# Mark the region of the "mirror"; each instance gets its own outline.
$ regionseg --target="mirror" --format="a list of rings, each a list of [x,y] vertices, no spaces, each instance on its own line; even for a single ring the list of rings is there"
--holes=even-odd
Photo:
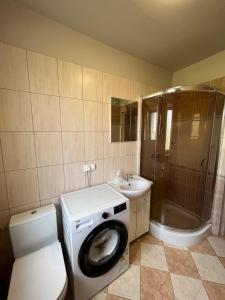
[[[136,101],[127,100],[118,98],[111,98],[111,142],[136,141],[137,139],[137,130],[138,102]]]

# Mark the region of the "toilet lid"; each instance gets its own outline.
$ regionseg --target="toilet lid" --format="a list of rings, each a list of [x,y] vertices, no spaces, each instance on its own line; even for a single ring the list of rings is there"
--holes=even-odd
[[[64,289],[67,284],[67,278],[63,256],[61,246],[61,245],[58,241],[30,254],[24,256],[17,259],[14,264],[11,279],[9,291],[8,300],[38,300],[42,299],[49,300],[54,300],[58,299],[61,295]]]

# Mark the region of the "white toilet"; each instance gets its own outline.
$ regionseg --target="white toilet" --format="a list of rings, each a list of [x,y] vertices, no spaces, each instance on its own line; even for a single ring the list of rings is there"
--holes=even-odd
[[[67,276],[60,242],[58,240],[57,230],[56,211],[54,205],[50,205],[16,215],[11,217],[9,228],[15,259],[11,279],[8,297],[8,300],[49,300],[64,299],[66,294],[67,286]]]

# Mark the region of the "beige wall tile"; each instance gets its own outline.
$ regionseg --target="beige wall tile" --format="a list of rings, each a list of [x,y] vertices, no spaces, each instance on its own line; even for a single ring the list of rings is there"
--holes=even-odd
[[[111,104],[109,104],[103,103],[103,131],[108,131],[109,133],[111,126]]]
[[[110,141],[111,137],[111,133],[109,132],[104,132],[104,156],[105,158],[110,157],[114,157],[118,156],[119,152],[119,143],[111,143]]]
[[[83,102],[82,100],[78,100],[66,98],[60,98],[61,114],[62,131],[83,131],[84,129],[83,110]]]
[[[58,64],[59,84],[59,91],[61,96],[65,97],[82,99],[82,67],[79,65],[59,60],[58,59]]]
[[[56,166],[50,166],[46,167],[38,168],[38,173],[40,192],[40,196],[41,200],[50,198],[55,197],[59,195],[64,192],[64,172],[63,167],[62,165],[58,165]]]
[[[4,173],[0,173],[0,211],[3,210],[5,210],[9,208],[8,205],[7,193],[6,188],[6,182]]]
[[[128,151],[127,152],[128,144],[127,142],[120,142],[119,145],[119,156],[126,156]]]
[[[28,170],[23,170],[6,172],[6,178],[8,195],[9,205],[10,208],[28,204],[31,203],[39,201],[38,183],[37,174],[37,169],[26,169]]]
[[[135,98],[135,88],[134,81],[124,78],[120,78],[120,97],[126,99],[134,100]]]
[[[0,142],[0,172],[3,172],[4,171],[3,164],[2,154],[1,145],[1,140]]]
[[[60,164],[63,162],[62,153],[62,146],[61,133],[59,132],[36,132],[35,135],[36,157],[37,155],[37,165],[38,167],[42,166],[46,166]]]
[[[0,136],[1,138],[2,151],[5,170],[13,170],[31,168],[36,167],[36,161],[34,145],[34,136],[33,132],[2,132]]]
[[[113,157],[109,158],[104,158],[104,181],[113,180],[115,177],[116,179],[116,174],[119,168],[118,158],[116,157]]]
[[[40,204],[42,205],[40,206],[45,206],[50,204],[54,204],[58,206],[60,205],[60,198],[59,196],[57,197],[50,198],[48,199],[42,200]]]
[[[86,132],[85,135],[85,152],[86,160],[94,160],[103,158],[103,133],[101,132]]]
[[[102,101],[102,72],[92,69],[84,67],[83,70],[83,99],[88,100]]]
[[[135,141],[131,142],[128,142],[127,145],[127,153],[125,154],[130,155],[136,155],[138,152],[138,143]]]
[[[137,163],[138,157],[136,156],[122,156],[124,157],[119,157],[119,169],[123,171],[124,173],[137,174]]]
[[[82,169],[84,163],[82,162],[80,163],[66,164],[64,165],[65,179],[65,186],[66,192],[68,192],[82,188],[86,187],[85,186],[85,175]]]
[[[116,76],[110,74],[104,73],[103,76],[103,102],[110,103],[111,103],[111,97],[121,97],[120,94],[120,78]]]
[[[134,155],[136,155],[138,152],[138,143],[134,141],[135,142],[123,142],[119,143],[119,156]]]
[[[84,104],[84,129],[87,131],[102,131],[102,123],[103,119],[102,110],[102,103],[98,102],[89,101],[85,101]]]
[[[40,201],[36,201],[38,202],[31,203],[24,205],[23,205],[16,207],[10,208],[10,215],[13,215],[27,211],[35,209],[39,207],[40,207]]]
[[[25,50],[7,45],[2,43],[0,43],[0,59],[1,63],[0,74],[0,88],[4,88],[18,90],[27,91],[29,90],[28,75],[27,69],[26,50]]]
[[[27,55],[28,59],[28,67],[30,83],[30,88],[31,92],[35,92],[40,93],[51,95],[58,95],[58,85],[57,64],[57,60],[54,58],[50,57],[40,54],[29,51],[28,51]]]
[[[32,118],[30,99],[30,94],[26,92],[20,92],[1,89],[0,92],[0,131],[33,131]]]
[[[61,129],[60,118],[60,114],[59,97],[55,96],[51,96],[38,94],[31,94],[32,110],[33,116],[34,130],[37,131],[60,131]]]
[[[90,164],[95,164],[96,168],[95,170],[91,171],[90,176],[91,174],[91,186],[92,186],[103,183],[104,182],[103,173],[103,160],[96,160],[92,161],[88,161],[85,163]]]
[[[84,161],[85,160],[84,151],[84,132],[64,132],[62,133],[63,143],[63,149],[64,163],[68,163]]]

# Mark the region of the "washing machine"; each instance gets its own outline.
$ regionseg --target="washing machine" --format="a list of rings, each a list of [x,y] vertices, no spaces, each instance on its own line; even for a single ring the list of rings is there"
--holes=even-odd
[[[87,300],[97,293],[125,271],[129,268],[129,247],[128,238],[129,216],[129,200],[124,196],[107,184],[101,184],[93,187],[61,195],[61,201],[63,221],[63,230],[65,243],[67,252],[69,277],[75,300]]]

